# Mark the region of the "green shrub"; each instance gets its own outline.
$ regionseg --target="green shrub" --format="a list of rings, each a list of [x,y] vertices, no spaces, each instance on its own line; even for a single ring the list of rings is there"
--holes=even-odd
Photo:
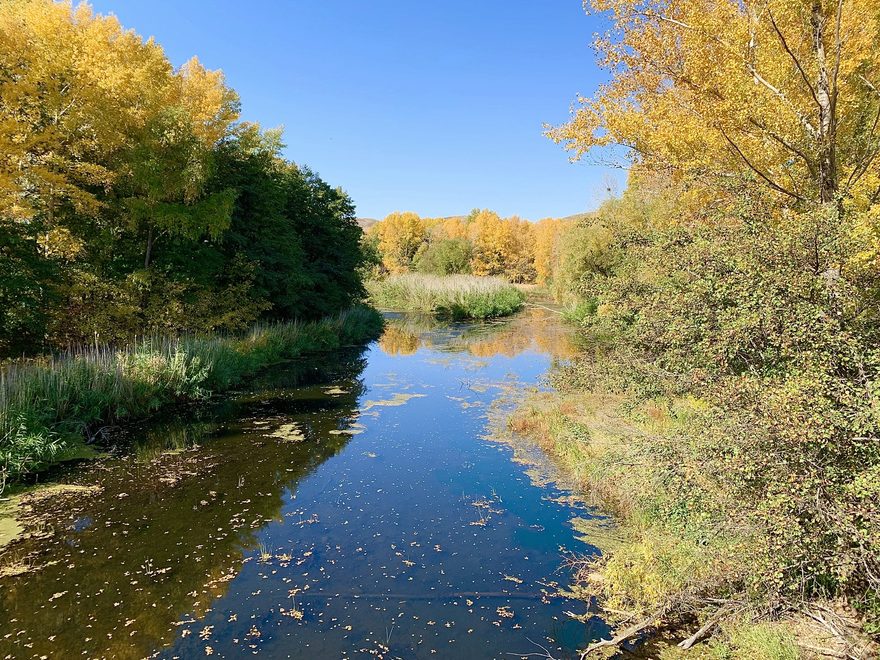
[[[440,275],[467,274],[471,270],[470,266],[473,250],[471,242],[463,238],[458,239],[442,239],[429,243],[426,248],[416,255],[414,264],[417,271],[421,273]]]

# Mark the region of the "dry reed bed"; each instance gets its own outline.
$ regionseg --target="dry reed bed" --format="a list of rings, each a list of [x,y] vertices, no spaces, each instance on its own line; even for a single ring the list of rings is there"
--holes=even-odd
[[[483,319],[510,315],[521,308],[525,299],[525,293],[501,278],[464,275],[441,276],[422,274],[402,274],[367,283],[372,303],[382,307],[410,311],[423,312],[458,319]]]

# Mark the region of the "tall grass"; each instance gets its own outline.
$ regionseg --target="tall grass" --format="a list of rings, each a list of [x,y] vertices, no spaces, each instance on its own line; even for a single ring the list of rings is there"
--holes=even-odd
[[[7,365],[0,372],[0,492],[8,480],[56,461],[85,438],[93,437],[106,425],[122,419],[142,417],[170,403],[197,400],[228,389],[267,365],[307,353],[328,350],[376,337],[382,329],[382,318],[376,311],[365,307],[355,307],[336,316],[316,322],[293,322],[258,325],[242,337],[150,337],[120,348],[84,347],[60,355]]]
[[[509,315],[519,310],[524,302],[525,296],[519,289],[500,278],[463,275],[440,276],[423,274],[406,274],[390,277],[384,280],[370,282],[367,286],[372,302],[378,306],[408,311],[418,311],[458,319],[483,319]]]

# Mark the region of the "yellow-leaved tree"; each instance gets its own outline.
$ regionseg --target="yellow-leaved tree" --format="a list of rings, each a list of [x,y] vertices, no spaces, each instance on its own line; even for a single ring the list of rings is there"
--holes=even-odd
[[[5,156],[0,162],[0,214],[7,218],[27,219],[40,212],[51,219],[59,205],[71,205],[79,212],[94,213],[100,205],[95,191],[112,186],[118,178],[111,161],[126,147],[132,126],[143,126],[155,110],[166,103],[173,91],[173,71],[159,46],[123,29],[115,18],[95,16],[86,4],[73,8],[70,2],[52,2],[45,0],[9,0],[0,4],[0,150]]]
[[[123,28],[115,17],[95,15],[89,5],[47,0],[9,0],[0,4],[0,153],[0,218],[42,224],[45,250],[75,254],[75,233],[60,225],[71,220],[70,208],[81,218],[95,218],[108,206],[108,199],[124,200],[125,212],[113,216],[144,235],[144,264],[148,267],[157,234],[196,237],[205,233],[215,235],[229,224],[232,198],[228,190],[205,196],[202,189],[209,172],[211,152],[238,117],[238,98],[225,84],[221,73],[208,71],[193,59],[176,72],[159,45]]]
[[[544,286],[553,278],[555,264],[558,260],[557,247],[559,237],[563,224],[560,219],[552,218],[546,218],[534,224],[534,267],[536,284]]]
[[[516,217],[502,219],[497,213],[487,210],[474,212],[468,228],[473,246],[472,271],[475,275],[488,276],[502,276],[514,282],[531,282],[534,277],[533,259],[534,253],[534,237],[532,224]]]
[[[550,130],[550,136],[572,149],[577,158],[596,146],[625,145],[643,166],[666,169],[670,175],[703,186],[707,199],[716,200],[732,189],[758,185],[774,192],[781,204],[800,207],[857,200],[863,209],[876,203],[880,194],[878,119],[880,112],[880,2],[874,0],[590,0],[593,10],[611,13],[614,29],[597,43],[605,64],[614,74],[593,99],[583,98],[569,123]]]
[[[411,268],[415,257],[419,250],[426,241],[428,236],[425,224],[417,214],[412,212],[394,212],[370,228],[369,234],[378,238],[378,246],[382,259],[382,265],[390,273],[394,274],[408,272]]]

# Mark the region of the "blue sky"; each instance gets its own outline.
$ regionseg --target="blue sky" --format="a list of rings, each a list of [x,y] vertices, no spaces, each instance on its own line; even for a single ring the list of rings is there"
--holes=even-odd
[[[222,69],[242,100],[243,118],[268,127],[285,126],[286,156],[317,171],[329,183],[342,186],[354,198],[360,216],[380,218],[394,210],[411,210],[427,216],[457,215],[478,207],[532,219],[573,214],[594,208],[605,198],[610,176],[622,190],[625,172],[588,163],[571,164],[565,151],[542,136],[542,123],[562,123],[577,93],[591,94],[606,75],[596,67],[590,44],[595,33],[606,29],[600,17],[586,15],[580,0],[253,0],[93,0],[97,12],[116,14],[124,25],[161,42],[175,66],[196,54],[208,68]]]

